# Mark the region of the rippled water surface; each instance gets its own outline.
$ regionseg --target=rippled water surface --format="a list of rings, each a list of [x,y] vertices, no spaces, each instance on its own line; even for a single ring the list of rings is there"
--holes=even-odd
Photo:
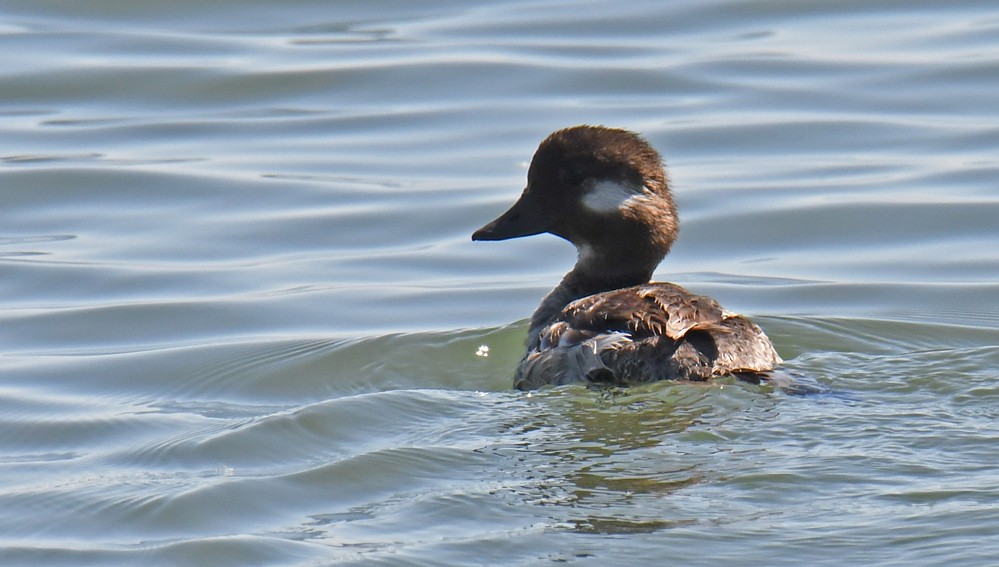
[[[999,557],[999,282],[999,12],[993,2],[814,1],[458,2],[151,2],[0,1],[0,561],[4,565],[531,565],[557,563],[585,565],[985,565]],[[549,131],[581,122],[642,131],[666,158],[681,211],[681,236],[656,278],[677,282],[754,317],[774,340],[789,372],[826,390],[803,396],[727,380],[604,391],[570,387],[525,394],[510,390],[531,310],[574,260],[572,247],[552,236],[474,245],[468,236],[517,197],[534,147]]]

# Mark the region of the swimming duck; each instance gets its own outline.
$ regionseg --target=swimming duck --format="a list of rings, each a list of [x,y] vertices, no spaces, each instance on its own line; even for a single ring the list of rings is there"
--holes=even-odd
[[[580,125],[555,131],[538,146],[528,171],[526,188],[512,208],[471,235],[474,241],[493,241],[550,233],[575,244],[579,256],[574,267],[542,301],[530,320],[526,354],[516,370],[515,388],[523,390],[580,382],[625,385],[662,380],[704,381],[716,376],[733,375],[755,381],[782,362],[765,333],[748,319],[723,309],[714,299],[690,293],[678,284],[650,281],[654,270],[672,247],[678,232],[677,212],[660,155],[650,144],[634,132],[599,126]]]

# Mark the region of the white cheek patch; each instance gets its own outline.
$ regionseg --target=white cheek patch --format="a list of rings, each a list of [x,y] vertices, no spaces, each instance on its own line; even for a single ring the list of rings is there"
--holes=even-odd
[[[643,187],[630,186],[619,182],[603,180],[596,183],[586,192],[581,201],[584,206],[592,212],[601,213],[612,213],[620,211],[641,200],[645,197]]]

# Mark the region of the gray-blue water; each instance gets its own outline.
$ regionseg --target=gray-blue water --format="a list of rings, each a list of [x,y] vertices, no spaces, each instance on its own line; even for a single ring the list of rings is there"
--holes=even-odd
[[[986,565],[999,557],[999,15],[995,2],[545,1],[112,1],[2,0],[0,14],[0,561],[4,565],[809,565]],[[797,396],[727,380],[603,391],[572,387],[525,394],[509,389],[532,309],[575,260],[571,245],[552,237],[472,244],[469,234],[516,199],[536,143],[553,130],[582,122],[639,130],[664,154],[680,207],[682,235],[657,274],[753,317],[771,335],[789,370],[830,390],[826,395]]]

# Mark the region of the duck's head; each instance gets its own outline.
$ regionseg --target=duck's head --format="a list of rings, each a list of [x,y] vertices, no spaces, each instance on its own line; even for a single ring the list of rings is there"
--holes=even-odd
[[[625,130],[582,125],[556,131],[542,142],[535,153],[528,172],[527,185],[518,201],[500,217],[476,231],[472,236],[473,240],[503,240],[548,232],[575,244],[579,255],[576,270],[584,273],[608,276],[645,273],[649,275],[668,252],[677,235],[677,213],[660,156],[640,135]]]

